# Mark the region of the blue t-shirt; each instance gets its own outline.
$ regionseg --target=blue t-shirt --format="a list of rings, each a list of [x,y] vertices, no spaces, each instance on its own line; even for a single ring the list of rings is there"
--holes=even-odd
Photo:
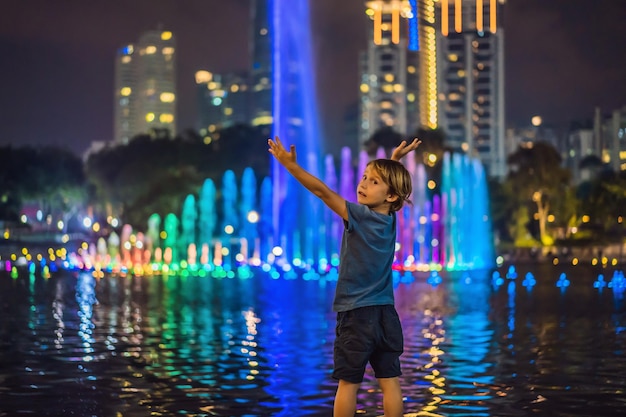
[[[333,306],[334,311],[339,312],[351,310],[356,308],[377,305],[394,305],[392,266],[395,251],[396,229],[396,216],[394,211],[389,215],[380,214],[363,205],[350,202],[346,202],[348,215],[348,220],[344,222],[344,229],[341,247],[338,279]]]

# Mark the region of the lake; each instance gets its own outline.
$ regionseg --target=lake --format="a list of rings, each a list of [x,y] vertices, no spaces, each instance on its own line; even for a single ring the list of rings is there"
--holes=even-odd
[[[257,270],[221,278],[196,273],[174,276],[95,276],[91,272],[58,270],[47,277],[23,269],[16,276],[0,270],[0,416],[331,416],[336,382],[331,378],[335,315],[331,310],[335,281],[316,276],[276,276]],[[493,271],[397,274],[396,303],[404,328],[405,352],[402,358],[402,380],[406,414],[425,416],[612,416],[626,413],[626,312],[623,286],[607,285],[619,268],[526,264],[516,266],[517,277],[507,276],[508,265]],[[382,416],[381,394],[369,367],[359,395],[358,416]]]

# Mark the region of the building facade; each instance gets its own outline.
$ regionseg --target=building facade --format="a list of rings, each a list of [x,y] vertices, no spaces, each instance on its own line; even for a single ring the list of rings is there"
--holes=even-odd
[[[419,126],[418,103],[418,56],[416,52],[409,51],[405,19],[412,13],[408,2],[399,0],[387,0],[383,1],[369,1],[365,2],[366,14],[372,21],[367,49],[360,56],[360,107],[359,144],[363,145],[376,131],[382,128],[390,128],[402,134],[415,131]]]
[[[176,48],[174,35],[170,31],[155,30],[142,33],[137,43],[127,45],[119,49],[116,57],[115,70],[114,115],[114,142],[119,143],[128,143],[134,135],[156,132],[166,132],[172,138],[176,133]]]
[[[273,122],[272,112],[273,90],[272,70],[273,66],[272,59],[272,55],[271,25],[268,0],[253,0],[252,3],[250,19],[251,23],[250,42],[250,60],[251,66],[249,71],[250,101],[250,115],[249,113],[250,124],[254,126],[265,125],[271,125]]]
[[[372,20],[370,41],[361,61],[361,120],[359,137],[362,143],[381,127],[391,127],[401,134],[411,134],[419,128],[441,129],[446,139],[446,145],[456,151],[468,154],[481,160],[489,174],[496,177],[506,176],[504,85],[504,33],[501,16],[505,0],[372,0],[365,2],[366,13]],[[407,47],[407,42],[417,42],[416,52]],[[417,39],[408,39],[414,32]]]
[[[219,130],[233,126],[240,123],[249,123],[249,103],[250,99],[247,72],[219,74],[204,71],[197,71],[195,75],[197,91],[198,132],[206,139]]]
[[[506,176],[504,82],[504,31],[501,25],[503,1],[486,1],[465,0],[458,2],[437,1],[435,23],[432,28],[437,28],[435,37],[436,59],[437,117],[437,127],[445,132],[446,144],[456,151],[466,153],[481,160],[490,176],[501,177]],[[433,108],[425,111],[432,112]]]

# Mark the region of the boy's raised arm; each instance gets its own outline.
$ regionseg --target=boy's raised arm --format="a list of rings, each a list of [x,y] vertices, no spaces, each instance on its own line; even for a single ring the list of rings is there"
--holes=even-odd
[[[396,161],[400,161],[403,157],[412,151],[418,148],[422,141],[416,138],[409,144],[404,140],[394,149],[390,158],[391,159]]]
[[[281,165],[283,165],[292,176],[312,193],[323,201],[332,211],[336,213],[345,220],[348,219],[345,199],[331,189],[322,181],[305,170],[297,163],[295,145],[290,145],[290,151],[287,151],[278,137],[274,140],[268,139],[269,151]]]

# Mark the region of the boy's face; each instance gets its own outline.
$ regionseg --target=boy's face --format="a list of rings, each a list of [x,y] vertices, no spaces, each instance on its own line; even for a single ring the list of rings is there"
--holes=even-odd
[[[389,193],[389,187],[382,179],[379,173],[370,165],[368,165],[357,187],[357,199],[358,203],[366,205],[373,210],[388,215],[391,202],[397,198]]]

